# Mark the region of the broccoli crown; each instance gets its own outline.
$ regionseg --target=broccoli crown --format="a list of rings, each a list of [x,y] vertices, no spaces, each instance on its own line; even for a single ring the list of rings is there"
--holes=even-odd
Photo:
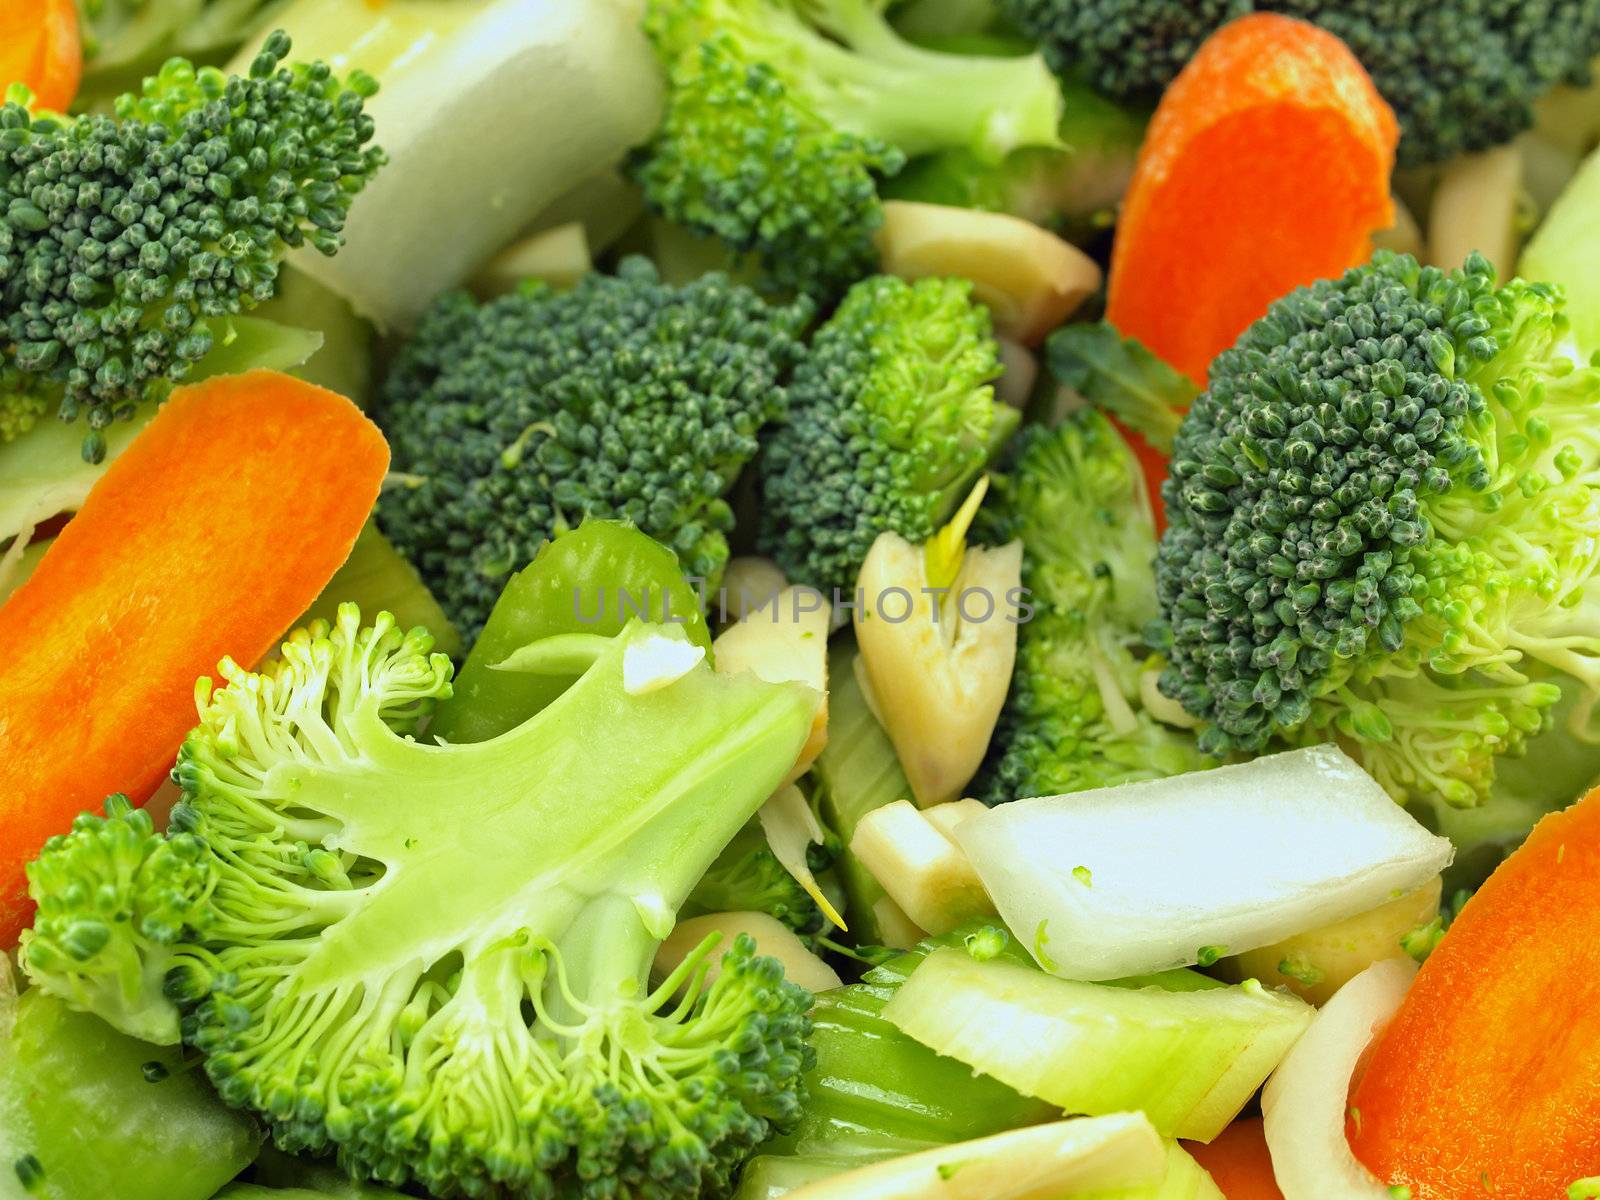
[[[1155,94],[1171,82],[1209,34],[1228,21],[1251,11],[1273,11],[1312,21],[1340,37],[1363,64],[1396,113],[1403,131],[1398,155],[1403,166],[1439,161],[1506,142],[1533,123],[1532,102],[1557,83],[1587,81],[1590,60],[1600,53],[1600,0],[1074,0],[1001,0],[1006,12],[1041,43],[1047,58],[1060,72],[1082,71],[1101,88],[1118,96]]]
[[[14,97],[0,109],[0,397],[27,397],[7,403],[0,436],[22,434],[42,407],[55,407],[64,421],[86,420],[85,457],[96,462],[104,452],[103,430],[113,419],[130,417],[140,401],[163,398],[214,346],[213,322],[272,298],[285,250],[309,243],[327,255],[336,252],[349,203],[384,159],[370,143],[374,125],[362,107],[377,85],[360,73],[341,83],[324,63],[281,68],[291,42],[278,32],[242,79],[173,59],[145,84],[142,94],[118,98],[115,117],[34,114]]]
[[[766,834],[759,822],[751,822],[729,843],[691,892],[679,915],[684,918],[713,913],[754,911],[768,914],[806,939],[821,932],[828,922],[821,908],[770,848]],[[826,869],[827,860],[812,864],[814,869]]]
[[[658,134],[634,157],[633,172],[655,210],[698,233],[716,236],[741,253],[756,253],[773,283],[800,291],[832,296],[872,269],[877,257],[872,239],[882,220],[876,180],[899,171],[907,156],[949,148],[968,148],[992,163],[1020,145],[1056,145],[1061,98],[1040,57],[969,57],[921,49],[901,39],[883,17],[884,0],[652,0],[645,23],[668,74],[668,102]]]
[[[160,934],[182,926],[164,988],[183,1011],[181,1030],[225,1101],[258,1114],[283,1150],[333,1153],[350,1174],[448,1197],[605,1200],[722,1194],[750,1149],[798,1114],[811,998],[746,939],[735,942],[714,982],[704,979],[713,936],[652,991],[649,965],[693,884],[783,777],[806,740],[818,697],[807,687],[716,674],[703,660],[670,680],[637,678],[686,640],[680,628],[634,622],[615,638],[585,638],[592,665],[557,702],[498,739],[464,746],[416,741],[418,723],[451,688],[451,665],[421,628],[403,633],[385,612],[368,628],[348,603],[335,620],[297,630],[260,674],[222,662],[222,686],[198,685],[199,724],[183,745],[174,774],[184,792],[167,842],[122,813],[113,852],[96,850],[94,818],[39,860],[40,911],[88,942],[128,884],[153,872],[151,923]],[[41,928],[29,945],[33,961],[57,936]],[[600,756],[588,740],[600,729],[612,745]],[[166,866],[179,853],[200,878]]]
[[[167,59],[176,55],[198,63],[217,63],[251,38],[264,31],[284,0],[190,0],[186,3],[154,3],[149,0],[78,0],[80,32],[83,41],[84,73],[79,102],[120,91],[159,69]]]
[[[87,812],[76,819],[70,833],[51,838],[26,870],[32,896],[39,905],[32,928],[24,933],[19,957],[32,982],[78,1009],[94,1012],[127,1033],[147,1041],[168,1044],[178,1042],[178,1011],[162,994],[163,979],[174,960],[174,947],[186,931],[204,927],[215,873],[198,839],[182,834],[167,838],[155,833],[151,817],[119,794],[107,799],[104,817]]]
[[[1013,443],[979,534],[985,541],[1023,540],[1023,583],[1034,612],[1018,629],[1017,657],[1011,687],[975,791],[990,805],[1025,797],[1061,794],[1181,773],[1205,765],[1192,734],[1161,723],[1146,710],[1141,699],[1144,625],[1156,614],[1153,560],[1156,542],[1146,489],[1132,450],[1102,413],[1088,408],[1065,417],[1056,427],[1028,426]]]
[[[614,276],[591,274],[567,292],[536,284],[481,305],[464,292],[444,296],[433,306],[400,354],[382,389],[376,414],[389,439],[400,484],[385,491],[377,511],[382,530],[418,568],[466,639],[475,639],[509,575],[527,564],[544,540],[592,516],[624,519],[676,551],[687,575],[716,583],[729,555],[726,538],[735,518],[723,495],[757,450],[757,431],[785,408],[784,380],[803,349],[797,337],[811,316],[808,302],[776,308],[716,273],[679,288],[662,283],[648,260],[629,259]]]
[[[1397,798],[1438,796],[1461,806],[1477,802],[1493,782],[1496,755],[1521,753],[1529,736],[1544,729],[1563,686],[1543,676],[1557,671],[1594,696],[1600,685],[1600,641],[1594,616],[1600,449],[1592,435],[1600,410],[1600,369],[1575,364],[1557,288],[1518,280],[1497,288],[1492,268],[1478,255],[1450,274],[1383,251],[1371,263],[1284,297],[1213,364],[1209,385],[1181,426],[1164,495],[1171,524],[1160,546],[1156,575],[1163,617],[1152,625],[1151,641],[1171,658],[1160,687],[1206,724],[1201,743],[1212,752],[1258,751],[1278,736],[1302,741],[1341,737]]]
[[[855,285],[816,336],[791,385],[789,411],[767,439],[763,451],[760,543],[792,579],[818,587],[850,589],[877,534],[890,530],[915,543],[930,538],[1018,424],[1018,413],[995,399],[991,384],[1002,371],[988,311],[973,301],[967,280],[925,279],[914,283],[877,275]]]

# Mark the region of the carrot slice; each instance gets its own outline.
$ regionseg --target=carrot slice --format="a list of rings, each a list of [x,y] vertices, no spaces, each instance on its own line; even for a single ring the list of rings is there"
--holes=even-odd
[[[1229,23],[1210,36],[1165,93],[1148,130],[1117,228],[1110,275],[1107,317],[1124,335],[1135,337],[1203,387],[1210,362],[1277,298],[1298,286],[1339,273],[1371,255],[1371,235],[1393,221],[1389,182],[1399,130],[1393,114],[1344,42],[1316,26],[1275,13],[1254,13]]]
[[[1261,1119],[1236,1119],[1221,1135],[1208,1144],[1185,1143],[1185,1148],[1209,1173],[1226,1200],[1284,1200],[1277,1185]]]
[[[1596,908],[1595,881],[1600,878],[1600,795],[1600,789],[1566,811],[1547,817],[1471,899],[1422,968],[1401,1008],[1374,1046],[1352,1095],[1351,1142],[1356,1155],[1384,1183],[1409,1187],[1413,1200],[1447,1200],[1483,1196],[1499,1200],[1555,1200],[1578,1178],[1600,1174],[1600,1006],[1600,909]]]
[[[0,97],[11,83],[21,83],[34,93],[38,108],[64,112],[76,95],[82,74],[83,56],[75,0],[0,0]]]
[[[143,800],[158,786],[195,718],[194,685],[226,655],[254,664],[316,596],[348,555],[376,499],[389,459],[383,435],[346,398],[280,374],[260,371],[181,388],[93,487],[81,511],[65,526],[28,581],[0,609],[0,945],[11,945],[30,917],[22,866],[49,836],[66,831],[77,812],[99,806],[109,792],[124,791]]]

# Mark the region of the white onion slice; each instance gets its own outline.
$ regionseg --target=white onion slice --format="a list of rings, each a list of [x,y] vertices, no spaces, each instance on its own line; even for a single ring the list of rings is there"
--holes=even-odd
[[[1356,976],[1333,996],[1267,1082],[1262,1098],[1265,1132],[1278,1185],[1286,1200],[1391,1200],[1390,1190],[1353,1156],[1345,1132],[1348,1095],[1354,1070],[1362,1054],[1399,1007],[1417,970],[1415,962],[1405,958],[1379,961]]]

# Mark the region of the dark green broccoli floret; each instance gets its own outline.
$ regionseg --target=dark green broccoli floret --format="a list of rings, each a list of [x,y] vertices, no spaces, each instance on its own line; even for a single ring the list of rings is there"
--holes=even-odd
[[[885,0],[651,0],[646,25],[668,73],[668,100],[663,122],[654,139],[635,157],[633,172],[653,208],[692,231],[718,237],[738,252],[757,254],[772,281],[800,291],[832,295],[871,270],[877,258],[872,239],[882,219],[875,181],[900,169],[906,156],[960,146],[994,162],[1018,146],[1055,144],[1061,97],[1041,58],[970,57],[921,49],[901,39],[884,19]]]
[[[1191,733],[1156,720],[1145,705],[1143,629],[1157,611],[1152,566],[1156,543],[1147,490],[1134,453],[1102,413],[1084,408],[1051,427],[1032,425],[1020,433],[994,486],[981,536],[991,541],[1023,540],[1023,578],[1034,613],[1018,627],[1017,658],[1010,690],[974,793],[990,804],[1169,776],[1206,765]]]
[[[1156,577],[1163,614],[1150,637],[1170,658],[1161,689],[1205,723],[1200,744],[1215,753],[1260,751],[1274,740],[1343,740],[1392,794],[1472,806],[1490,790],[1499,756],[1525,752],[1565,689],[1578,689],[1583,713],[1600,697],[1599,545],[1600,369],[1577,364],[1558,288],[1516,280],[1497,288],[1492,268],[1478,255],[1450,274],[1384,251],[1366,265],[1286,296],[1214,362],[1209,382],[1180,429],[1164,494],[1170,525],[1161,543]]]
[[[252,37],[266,30],[284,0],[186,0],[177,4],[167,0],[77,0],[84,57],[84,74],[78,101],[80,105],[136,86],[142,78],[157,71],[166,60],[177,55],[198,64],[219,64]]]
[[[363,105],[377,85],[359,72],[343,83],[324,65],[281,67],[291,42],[275,33],[244,79],[172,59],[137,95],[118,98],[115,117],[33,115],[15,100],[0,107],[0,397],[14,397],[11,421],[0,418],[0,437],[26,432],[32,414],[55,408],[63,420],[87,422],[84,456],[94,462],[104,453],[103,430],[115,419],[131,417],[141,401],[160,399],[213,349],[222,320],[272,298],[284,252],[307,243],[330,256],[337,250],[350,201],[384,160]]]
[[[354,605],[343,605],[336,621],[296,631],[259,675],[224,661],[220,686],[199,686],[200,725],[186,739],[174,774],[184,792],[172,828],[198,843],[214,882],[176,945],[164,989],[183,1011],[181,1031],[225,1102],[257,1114],[283,1151],[334,1155],[349,1174],[444,1197],[609,1199],[722,1195],[751,1149],[798,1115],[811,998],[746,939],[736,940],[713,983],[704,979],[715,936],[652,989],[649,964],[694,882],[782,779],[807,737],[819,698],[807,687],[716,674],[704,661],[648,692],[633,683],[634,665],[688,644],[679,627],[632,622],[618,637],[587,637],[592,664],[556,704],[491,742],[430,745],[413,736],[435,701],[451,691],[451,666],[422,628],[403,633],[386,613],[365,628]],[[55,871],[45,902],[102,885],[97,859]],[[552,649],[567,664],[575,657],[570,636]]]
[[[132,807],[125,795],[109,797],[104,816],[86,813],[77,818],[70,833],[50,839],[26,869],[32,897],[39,903],[32,929],[24,933],[19,957],[32,981],[80,1010],[93,1011],[123,1031],[147,1041],[170,1045],[178,1041],[178,1011],[162,994],[162,980],[174,960],[174,945],[187,933],[205,925],[215,873],[200,841],[183,833],[169,838],[156,833],[150,815]]]
[[[717,582],[727,558],[734,513],[722,496],[757,450],[756,431],[784,411],[784,379],[803,349],[797,339],[812,311],[807,303],[770,308],[748,289],[711,274],[682,287],[665,286],[647,260],[630,259],[612,276],[593,274],[565,293],[538,284],[481,305],[464,292],[439,299],[402,351],[381,391],[376,416],[390,439],[398,484],[386,490],[377,510],[381,529],[418,568],[468,642],[475,639],[510,573],[525,566],[545,539],[592,516],[624,519],[676,551],[687,575]]]
[[[1041,43],[1046,55],[1059,72],[1082,71],[1101,89],[1118,96],[1153,96],[1170,83],[1210,33],[1229,20],[1252,11],[1276,11],[1314,22],[1345,40],[1395,111],[1403,130],[1399,153],[1402,164],[1434,162],[1506,142],[1533,123],[1533,101],[1558,83],[1587,81],[1590,61],[1600,52],[1600,0],[1001,0],[1006,12]]]
[[[819,330],[791,385],[789,410],[763,449],[760,543],[793,580],[824,588],[850,589],[877,534],[890,530],[913,542],[925,542],[945,520],[1019,422],[1017,411],[995,400],[991,384],[1002,372],[988,311],[971,299],[971,285],[964,280],[928,279],[911,283],[881,275],[853,286],[833,317]]]

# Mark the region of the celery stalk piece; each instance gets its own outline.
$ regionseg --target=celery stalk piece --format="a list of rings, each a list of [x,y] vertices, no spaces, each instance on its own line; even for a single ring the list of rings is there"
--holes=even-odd
[[[1175,1141],[1169,1141],[1166,1145],[1167,1159],[1165,1173],[1158,1184],[1135,1188],[1091,1193],[1073,1200],[1225,1200],[1223,1194],[1206,1170]]]
[[[556,200],[646,138],[656,125],[661,105],[661,73],[641,26],[641,6],[634,0],[392,0],[378,7],[365,0],[295,0],[274,21],[294,39],[297,58],[326,60],[340,73],[359,67],[378,79],[382,89],[367,105],[389,163],[356,201],[348,218],[345,247],[332,259],[307,249],[291,255],[293,264],[338,293],[382,328],[409,327],[438,293],[460,284]],[[234,65],[247,65],[257,47],[248,47]]]
[[[251,1161],[261,1138],[250,1120],[226,1107],[208,1088],[200,1072],[186,1069],[179,1049],[151,1046],[118,1033],[97,1017],[69,1011],[62,1002],[35,989],[22,995],[12,1036],[0,1042],[0,1200],[206,1200]]]
[[[1423,885],[1449,864],[1453,851],[1448,840],[1430,834],[1350,758],[1333,746],[1317,746],[1172,778],[1003,805],[960,825],[955,833],[1007,924],[1025,940],[1049,946],[1034,956],[1047,971],[1068,978],[1094,980],[1127,977],[1237,954],[1360,913]]]
[[[916,969],[884,1007],[883,1016],[925,1045],[1019,1091],[1075,1113],[1144,1112],[1163,1135],[1209,1141],[1226,1127],[1310,1023],[1316,1010],[1293,996],[1269,992],[1253,981],[1234,987],[1178,992],[1156,987],[1117,987],[1059,979],[1000,959],[981,963],[959,950],[938,950]]]

